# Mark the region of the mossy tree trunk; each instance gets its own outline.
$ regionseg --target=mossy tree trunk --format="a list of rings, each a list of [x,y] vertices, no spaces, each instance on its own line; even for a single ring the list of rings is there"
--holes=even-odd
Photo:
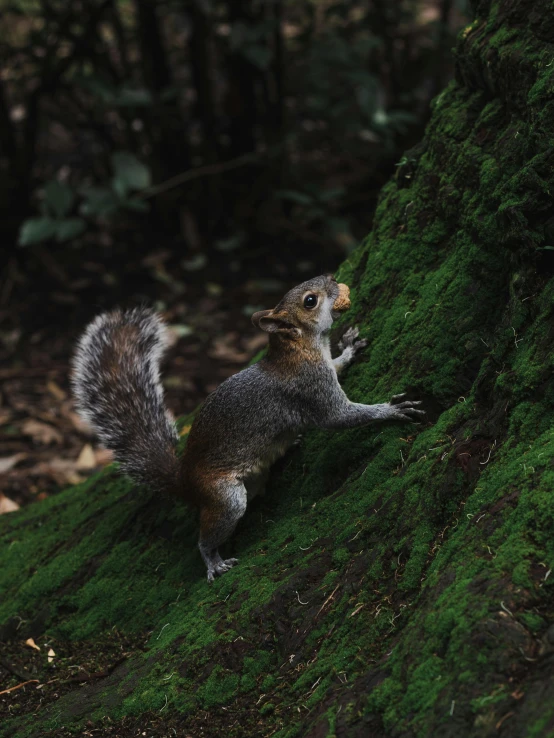
[[[45,502],[1,519],[2,553],[0,619],[4,644],[0,667],[9,687],[29,678],[40,680],[0,697],[10,710],[0,735],[132,735],[257,736],[554,736],[554,396],[552,343],[554,336],[554,6],[545,0],[479,2],[475,18],[458,42],[456,80],[437,98],[425,140],[405,156],[394,179],[384,189],[372,233],[339,274],[353,286],[353,307],[344,322],[357,323],[370,342],[365,358],[349,370],[345,385],[351,399],[372,402],[405,390],[424,399],[430,422],[421,426],[387,426],[332,434],[312,433],[275,470],[267,496],[252,505],[228,548],[242,563],[208,588],[195,546],[195,522],[182,506],[158,500],[109,472]],[[32,636],[42,651],[22,645]]]

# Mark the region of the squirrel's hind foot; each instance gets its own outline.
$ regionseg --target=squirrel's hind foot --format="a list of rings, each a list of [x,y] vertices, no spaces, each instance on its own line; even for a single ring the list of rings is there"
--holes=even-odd
[[[208,583],[214,582],[215,577],[220,576],[231,569],[234,566],[239,563],[238,559],[232,558],[224,560],[219,557],[215,559],[208,565],[207,576]]]

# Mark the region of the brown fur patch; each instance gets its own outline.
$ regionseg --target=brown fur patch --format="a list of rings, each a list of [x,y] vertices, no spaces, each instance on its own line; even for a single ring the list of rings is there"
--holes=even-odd
[[[183,481],[183,491],[186,501],[204,510],[206,505],[210,508],[219,508],[218,501],[223,488],[237,482],[234,474],[204,465],[196,459],[191,459],[192,455],[187,445],[182,459]]]
[[[125,324],[119,327],[115,333],[113,342],[104,347],[101,362],[103,366],[113,377],[115,382],[121,374],[122,368],[122,357],[129,355],[134,351],[135,346],[140,334],[138,326]]]
[[[224,505],[212,504],[204,505],[200,510],[200,537],[205,538],[209,536],[211,531],[220,527],[222,518],[225,518],[226,514],[226,510]]]
[[[322,361],[321,351],[317,346],[313,345],[305,335],[298,339],[294,340],[283,339],[277,335],[270,336],[268,358],[269,360],[265,366],[267,370],[272,371],[282,376],[286,377],[295,376],[298,372],[301,366],[307,363],[317,364]]]

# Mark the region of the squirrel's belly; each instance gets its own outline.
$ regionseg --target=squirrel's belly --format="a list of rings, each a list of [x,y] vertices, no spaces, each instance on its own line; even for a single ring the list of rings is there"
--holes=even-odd
[[[265,448],[261,454],[253,463],[249,464],[245,472],[245,477],[257,476],[262,474],[268,470],[274,462],[283,456],[290,447],[295,438],[295,435],[287,435],[287,438],[281,437],[269,446]]]

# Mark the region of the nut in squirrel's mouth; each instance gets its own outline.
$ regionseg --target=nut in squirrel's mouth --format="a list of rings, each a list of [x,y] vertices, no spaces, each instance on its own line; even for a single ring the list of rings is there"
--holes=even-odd
[[[339,293],[333,305],[333,310],[338,312],[342,312],[346,311],[350,308],[351,304],[350,297],[349,298],[350,288],[346,284],[338,283]]]

